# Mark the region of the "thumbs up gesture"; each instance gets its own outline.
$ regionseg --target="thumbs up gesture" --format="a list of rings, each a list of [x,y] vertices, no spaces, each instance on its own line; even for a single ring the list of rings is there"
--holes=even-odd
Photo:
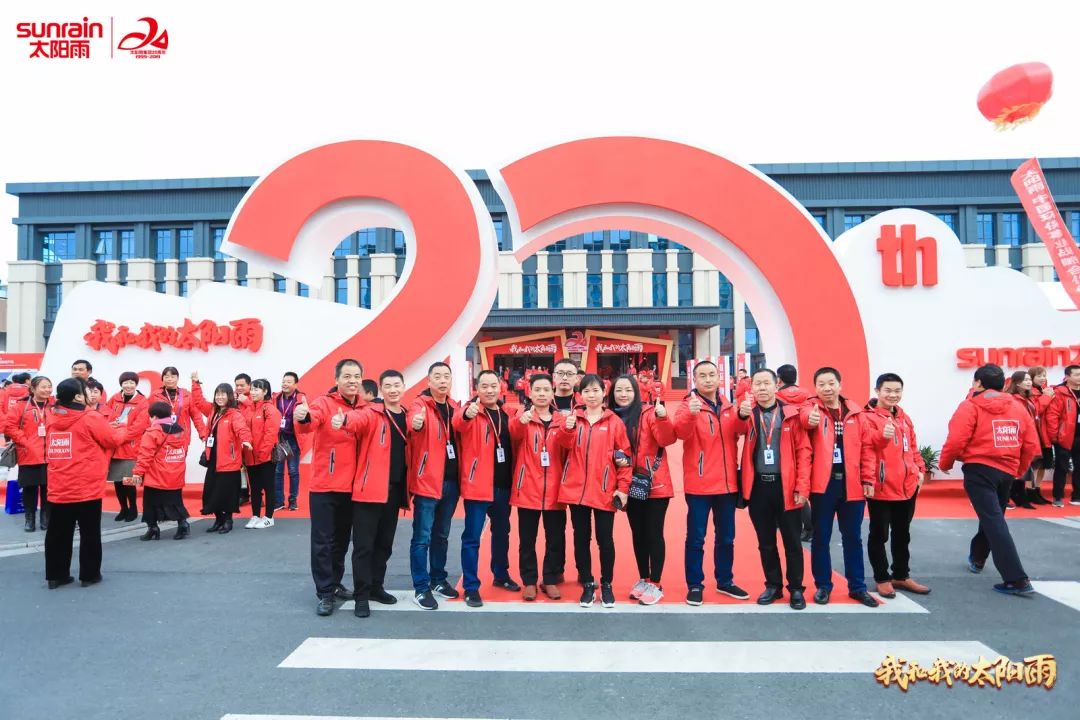
[[[688,403],[688,408],[691,414],[698,414],[702,408],[702,403],[700,398],[698,395],[694,394],[691,398]]]
[[[424,426],[425,418],[424,412],[420,410],[412,419],[411,426],[412,430],[417,431],[421,430]]]
[[[748,393],[740,404],[738,414],[743,418],[747,418],[751,415],[752,409],[752,404],[750,398],[750,394]]]
[[[567,430],[573,430],[576,425],[576,414],[571,413],[566,416],[566,421],[565,426]]]
[[[808,416],[808,426],[811,428],[816,428],[820,425],[821,417],[819,408],[815,405],[812,409]]]
[[[335,414],[331,421],[332,428],[336,430],[341,429],[344,424],[346,417],[343,409],[339,407],[337,414]]]
[[[293,416],[296,421],[302,422],[307,419],[309,412],[309,408],[306,402],[297,406],[294,410]]]
[[[662,403],[658,403],[655,407],[654,413],[657,418],[662,418],[666,417],[667,412],[665,407]]]
[[[523,424],[528,425],[531,421],[533,416],[531,407],[530,409],[523,412],[519,417],[519,421]]]
[[[466,418],[471,419],[475,418],[479,414],[480,410],[480,404],[476,401],[474,401],[466,408],[465,413]]]
[[[883,434],[884,438],[891,440],[895,438],[896,433],[895,426],[891,417],[887,419],[887,420],[883,430]]]

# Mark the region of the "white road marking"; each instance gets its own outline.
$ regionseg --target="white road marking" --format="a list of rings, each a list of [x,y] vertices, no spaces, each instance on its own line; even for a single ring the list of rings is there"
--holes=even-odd
[[[260,714],[230,714],[223,715],[221,720],[492,720],[476,718],[424,718],[412,716],[408,717],[362,716],[326,716],[304,715]]]
[[[32,540],[22,543],[0,546],[0,558],[44,552],[44,532]],[[141,522],[131,526],[103,531],[101,540],[103,544],[139,536],[146,532],[146,524]],[[166,532],[176,528],[176,523],[172,521],[159,523],[164,538]],[[79,547],[79,534],[76,528],[73,544],[74,549]],[[189,524],[194,525],[203,518],[193,517],[189,519]]]
[[[1072,581],[1033,581],[1032,584],[1037,592],[1057,602],[1076,610],[1080,611],[1080,582]]]
[[[285,668],[374,670],[590,673],[871,673],[889,654],[929,666],[938,658],[973,663],[981,657],[996,658],[999,654],[982,643],[967,641],[758,641],[708,642],[567,641],[465,640],[354,638],[308,638],[277,667]]]
[[[1045,517],[1038,519],[1051,523],[1075,529],[1080,530],[1080,517]]]

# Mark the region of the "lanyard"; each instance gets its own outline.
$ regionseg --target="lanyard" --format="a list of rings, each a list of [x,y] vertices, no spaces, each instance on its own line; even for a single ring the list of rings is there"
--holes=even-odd
[[[175,402],[169,390],[164,387],[162,391],[164,396],[169,403],[173,414],[179,418],[183,406],[181,393],[179,388],[173,391],[175,394]]]
[[[215,413],[215,417],[212,421],[209,433],[210,436],[216,437],[216,428],[219,423],[226,413]]]
[[[407,442],[407,437],[388,410],[384,408],[383,413],[389,423],[399,435],[403,440]]]
[[[442,427],[445,430],[448,444],[452,442],[450,431],[451,414],[452,412],[447,402],[446,405],[446,418],[444,423],[442,411],[441,413],[438,408],[440,404],[436,402],[436,414]]]
[[[295,406],[297,402],[297,395],[294,391],[293,397],[290,404],[286,405],[281,411],[283,417],[287,416],[289,413]],[[279,396],[279,399],[284,399],[284,396]]]
[[[484,411],[488,421],[496,432],[496,440],[497,446],[501,448],[501,435],[503,424],[503,416],[500,409],[496,408],[496,413],[498,416],[499,421],[497,426],[491,418],[490,412],[485,407]]]
[[[35,400],[30,399],[30,403],[34,409],[34,414],[35,420],[40,426],[45,420],[45,415],[47,407],[47,402],[43,402],[39,407]],[[38,415],[40,410],[40,416]]]
[[[767,449],[771,449],[772,434],[775,429],[777,420],[780,413],[779,405],[775,405],[773,409],[769,427],[767,432],[763,420],[764,411],[759,409],[758,418],[758,422],[760,430],[763,434]]]

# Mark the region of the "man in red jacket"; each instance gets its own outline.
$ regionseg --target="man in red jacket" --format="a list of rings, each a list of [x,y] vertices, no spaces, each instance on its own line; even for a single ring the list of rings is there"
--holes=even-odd
[[[1079,420],[1078,409],[1080,402],[1080,365],[1070,365],[1065,368],[1065,382],[1054,387],[1054,394],[1046,410],[1044,418],[1048,435],[1054,446],[1055,466],[1053,480],[1053,506],[1063,507],[1066,477],[1072,473],[1072,482],[1071,505],[1080,505],[1080,492],[1077,481],[1077,470],[1080,466],[1080,432],[1076,432]]]
[[[776,371],[778,382],[777,396],[784,404],[796,406],[801,410],[811,399],[813,394],[797,385],[798,374],[796,366],[789,364],[783,364]],[[811,542],[813,538],[813,522],[811,509],[809,501],[801,507],[801,516],[802,530],[800,538],[802,542]]]
[[[940,468],[949,472],[957,459],[963,461],[964,487],[979,519],[979,529],[971,541],[968,562],[971,572],[981,572],[990,553],[1004,582],[994,585],[994,591],[1015,595],[1032,594],[1034,590],[1022,565],[1003,512],[1009,497],[1012,484],[1042,451],[1032,417],[1010,396],[1001,392],[1005,384],[1005,374],[998,365],[984,365],[975,372],[972,397],[961,403],[950,421],[948,436],[941,452]]]

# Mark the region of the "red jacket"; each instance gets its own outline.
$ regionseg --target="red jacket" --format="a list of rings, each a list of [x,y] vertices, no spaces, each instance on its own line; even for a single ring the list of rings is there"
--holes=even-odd
[[[556,410],[552,410],[552,420],[547,430],[534,410],[530,423],[526,425],[519,421],[524,412],[519,412],[511,420],[509,427],[513,445],[513,457],[515,464],[510,502],[513,506],[536,510],[551,510],[563,508],[559,501],[559,480],[564,469],[566,453],[559,440],[559,425],[565,422],[565,417]],[[542,464],[542,454],[545,450],[548,454],[548,466]]]
[[[1078,405],[1075,395],[1065,384],[1054,386],[1054,395],[1051,399],[1045,412],[1046,435],[1050,442],[1067,449],[1071,448],[1075,438]]]
[[[11,411],[18,400],[29,396],[29,386],[22,384],[11,384],[8,388],[4,389],[0,395],[0,416],[5,416]]]
[[[636,446],[631,472],[640,472],[656,466],[656,458],[660,449],[674,444],[677,439],[674,424],[669,413],[662,418],[656,417],[655,406],[642,406],[635,442]],[[659,465],[653,472],[649,498],[670,498],[674,496],[673,486],[666,454],[661,456]]]
[[[1052,446],[1046,420],[1046,416],[1052,397],[1048,396],[1043,393],[1043,388],[1033,385],[1032,388],[1032,399],[1035,405],[1037,411],[1036,418],[1036,429],[1039,434],[1042,447],[1047,448]]]
[[[558,424],[559,431],[558,440],[568,452],[559,492],[559,503],[577,504],[608,511],[615,511],[613,500],[615,490],[627,492],[632,476],[632,467],[616,467],[613,454],[617,448],[630,457],[631,451],[624,424],[614,413],[606,409],[596,423],[590,424],[586,417],[586,411],[582,409],[574,411],[578,421],[573,429],[566,430],[566,416],[562,416],[563,422]]]
[[[109,398],[107,405],[109,409],[109,419],[114,422],[123,417],[124,410],[127,409],[127,415],[121,426],[126,430],[125,441],[112,455],[112,459],[129,460],[135,460],[139,451],[141,438],[149,426],[148,405],[147,398],[138,392],[129,400],[125,403],[122,391]]]
[[[965,463],[978,463],[999,469],[1015,478],[1023,475],[1041,450],[1034,422],[1027,409],[1011,399],[1009,395],[988,389],[961,403],[950,421],[948,435],[941,452],[940,463],[941,470],[950,471],[957,459]]]
[[[810,440],[813,452],[810,493],[824,493],[831,479],[835,442],[835,426],[832,417],[822,401],[815,396],[800,411],[800,418]],[[843,452],[845,476],[845,496],[848,501],[860,501],[865,499],[860,465],[863,424],[861,407],[841,396],[841,405],[846,411],[843,421]],[[809,415],[816,406],[821,416],[819,425],[815,428],[809,428]]]
[[[304,421],[294,423],[298,434],[313,434],[310,492],[333,492],[352,493],[358,458],[358,444],[356,435],[343,428],[335,430],[331,424],[333,417],[340,411],[345,413],[366,407],[364,400],[358,395],[354,404],[347,403],[337,390],[333,390],[309,403],[308,417]]]
[[[407,447],[408,475],[408,489],[411,494],[436,499],[441,499],[444,469],[449,433],[453,433],[453,428],[447,426],[445,412],[439,410],[429,391],[425,390],[412,404],[407,414],[410,431]],[[420,412],[426,416],[423,428],[418,431],[411,431],[412,418]],[[460,403],[447,397],[446,403],[452,409],[455,417],[461,412]],[[463,465],[459,457],[459,479]],[[460,452],[460,444],[455,442],[455,446]]]
[[[4,433],[8,439],[16,444],[18,461],[18,465],[40,465],[46,463],[44,430],[47,426],[47,421],[54,409],[54,400],[50,397],[41,411],[31,400],[29,395],[16,400],[12,409],[7,415],[4,428]]]
[[[814,396],[806,390],[796,385],[790,385],[782,388],[778,389],[776,394],[780,401],[786,405],[793,405],[799,408],[808,403]]]
[[[492,502],[494,497],[495,450],[498,444],[498,427],[492,423],[484,405],[473,419],[469,419],[464,415],[469,403],[465,403],[452,420],[453,429],[458,435],[460,495],[463,500]],[[507,462],[511,461],[512,447],[504,448]],[[508,417],[501,420],[507,424],[508,430],[511,421]],[[499,406],[500,415],[505,414]]]
[[[690,412],[687,403],[694,393],[686,397],[676,411],[674,424],[677,437],[683,441],[683,489],[686,494],[695,495],[733,494],[739,491],[737,437],[745,431],[746,423],[738,415],[736,408],[718,393],[719,411],[714,413],[708,403],[702,400],[703,407],[696,416]]]
[[[228,408],[215,422],[215,415],[210,415],[208,435],[216,429],[215,447],[216,451],[216,472],[228,472],[239,471],[243,463],[243,443],[252,443],[252,435],[247,422],[240,411],[235,408]],[[211,451],[210,446],[203,449],[204,457],[209,458]]]
[[[895,434],[891,441],[883,436],[889,415],[887,411],[878,406],[864,410],[861,468],[863,482],[874,486],[873,500],[903,501],[911,498],[918,488],[919,472],[925,473],[926,469],[917,441],[912,421],[898,405],[893,420]]]
[[[281,415],[272,401],[266,400],[251,404],[249,412],[243,413],[251,431],[253,450],[244,450],[243,454],[244,464],[249,467],[271,462],[273,449],[277,442],[281,419]]]
[[[167,393],[163,385],[157,389],[148,399],[148,404],[159,401],[169,404],[177,421],[184,430],[186,438],[190,441],[192,426],[199,438],[205,440],[207,433],[207,427],[203,416],[196,405],[191,392],[182,388],[177,388],[172,399]]]
[[[393,433],[399,432],[382,404],[371,403],[347,413],[344,429],[355,436],[360,450],[352,487],[352,498],[353,502],[386,503],[389,498],[389,487]],[[406,424],[410,420],[406,414]]]
[[[54,407],[47,418],[46,454],[48,466],[49,503],[75,503],[102,499],[105,490],[108,471],[108,451],[117,448],[124,440],[126,433],[125,429],[111,427],[99,413],[79,408]]]
[[[748,377],[737,381],[734,391],[734,397],[736,404],[740,404],[743,398],[749,393],[751,393],[751,388],[752,386],[751,379]]]
[[[809,499],[811,467],[813,453],[810,442],[799,416],[799,407],[778,402],[783,417],[780,429],[780,471],[785,505],[785,510],[793,510],[797,508],[794,502],[795,493]],[[758,430],[753,413],[744,424],[741,434],[746,436],[743,447],[741,474],[741,488],[745,501],[750,499],[755,477],[754,454],[758,437]]]
[[[169,424],[153,423],[142,437],[133,475],[142,477],[144,486],[164,490],[173,490],[182,489],[185,484],[187,445],[187,438],[180,424]]]

